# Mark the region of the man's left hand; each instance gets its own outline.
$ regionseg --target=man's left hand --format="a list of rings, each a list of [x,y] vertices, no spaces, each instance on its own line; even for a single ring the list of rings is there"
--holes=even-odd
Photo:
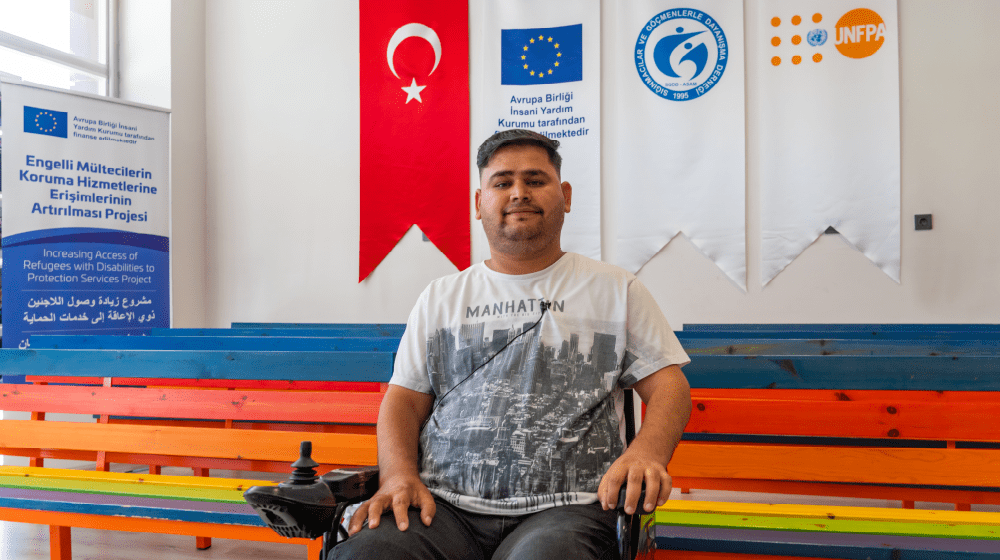
[[[661,462],[652,457],[647,456],[635,446],[631,446],[612,465],[601,481],[598,491],[598,497],[604,510],[616,509],[621,485],[627,484],[625,504],[625,512],[630,515],[636,511],[643,483],[646,487],[645,502],[642,507],[646,513],[650,513],[657,507],[666,503],[672,489],[672,480],[665,467]]]

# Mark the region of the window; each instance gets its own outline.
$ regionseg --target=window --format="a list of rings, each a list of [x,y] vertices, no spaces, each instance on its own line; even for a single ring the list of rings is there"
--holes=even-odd
[[[114,84],[108,77],[114,75],[116,39],[109,29],[114,29],[117,0],[0,0],[0,75],[45,85],[102,95],[115,94]]]

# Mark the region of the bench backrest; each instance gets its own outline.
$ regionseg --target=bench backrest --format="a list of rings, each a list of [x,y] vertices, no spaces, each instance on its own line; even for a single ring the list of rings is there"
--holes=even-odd
[[[375,392],[264,390],[213,390],[187,388],[26,385],[0,384],[0,406],[3,410],[32,412],[37,420],[0,420],[0,454],[98,461],[97,453],[106,453],[106,462],[114,462],[281,472],[288,472],[288,465],[297,458],[298,442],[307,439],[314,441],[314,459],[328,467],[348,465],[371,465],[377,463],[374,427],[383,393]],[[42,421],[45,413],[99,415],[99,423]]]

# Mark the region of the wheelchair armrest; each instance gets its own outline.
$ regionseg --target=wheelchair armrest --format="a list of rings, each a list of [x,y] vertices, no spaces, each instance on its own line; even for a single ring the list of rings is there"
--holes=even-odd
[[[625,511],[625,505],[627,484],[623,484],[620,489],[616,506],[616,510],[621,514],[628,515]],[[640,514],[645,513],[643,509],[645,498],[646,489],[645,487],[645,483],[643,483],[635,512]]]
[[[328,486],[337,503],[349,503],[368,499],[378,490],[379,482],[379,470],[377,466],[361,467],[333,470],[319,478]]]
[[[308,484],[300,483],[296,484],[286,483],[276,486],[253,486],[244,493],[244,497],[270,528],[285,537],[307,538],[312,539],[331,531],[339,521],[348,505],[365,500],[378,490],[378,467],[360,467],[334,470]]]

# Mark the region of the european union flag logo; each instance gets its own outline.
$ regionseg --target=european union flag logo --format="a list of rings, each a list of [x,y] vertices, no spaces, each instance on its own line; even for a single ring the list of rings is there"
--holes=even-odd
[[[64,138],[68,138],[68,113],[64,112],[37,108],[28,106],[24,106],[24,132]]]
[[[582,23],[563,27],[523,29],[501,29],[501,85],[528,85],[573,82],[582,80]]]

